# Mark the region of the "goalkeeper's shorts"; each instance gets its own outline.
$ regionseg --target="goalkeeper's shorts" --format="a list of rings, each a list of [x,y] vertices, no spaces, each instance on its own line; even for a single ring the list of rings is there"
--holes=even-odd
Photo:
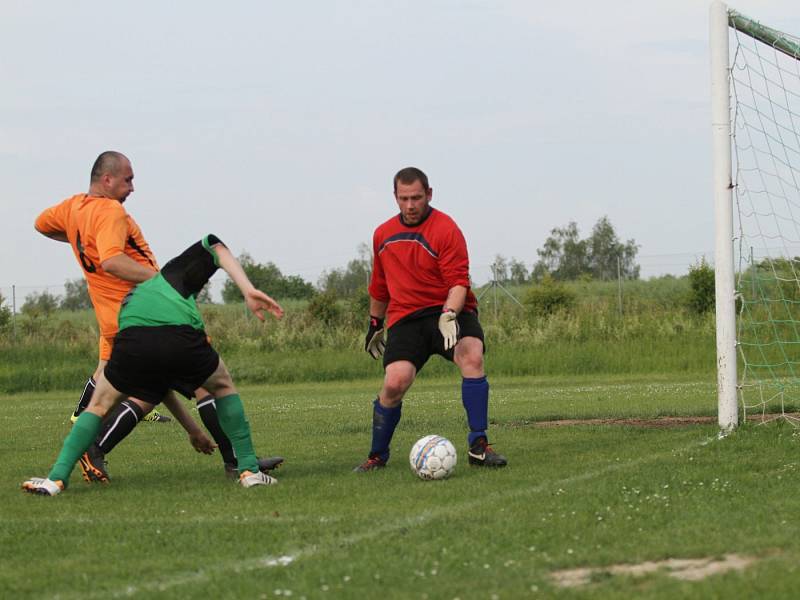
[[[414,363],[418,373],[433,354],[437,354],[452,362],[454,358],[454,348],[444,351],[444,341],[438,327],[440,313],[436,313],[399,321],[389,328],[383,360],[384,368],[391,363],[401,360],[405,360]],[[484,333],[480,324],[477,313],[462,311],[457,318],[459,329],[458,338],[473,337],[480,339],[484,344],[485,351]]]

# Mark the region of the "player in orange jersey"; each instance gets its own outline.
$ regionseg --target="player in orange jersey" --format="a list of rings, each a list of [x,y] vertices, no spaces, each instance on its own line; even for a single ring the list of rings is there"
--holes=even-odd
[[[43,211],[36,220],[35,229],[49,238],[69,243],[86,279],[100,331],[98,366],[86,385],[74,418],[88,405],[94,388],[94,383],[110,357],[114,337],[118,330],[118,314],[122,301],[135,285],[151,278],[158,269],[157,262],[137,223],[126,211],[123,204],[134,189],[134,176],[130,160],[119,152],[107,151],[99,155],[92,168],[88,193],[75,195]],[[81,458],[80,465],[86,481],[108,481],[104,456],[133,430],[137,423],[153,410],[154,405],[135,398],[128,398],[109,414],[94,446]],[[195,395],[202,420],[216,441],[223,456],[226,474],[237,476],[236,461],[230,442],[220,426],[213,397],[203,389],[193,390],[177,390],[188,397]],[[192,436],[197,426],[171,391],[163,402]],[[260,465],[265,471],[274,468],[283,461],[278,457],[260,460]]]

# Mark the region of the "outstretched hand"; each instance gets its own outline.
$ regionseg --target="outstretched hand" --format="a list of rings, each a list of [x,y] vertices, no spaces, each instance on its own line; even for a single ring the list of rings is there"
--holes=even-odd
[[[263,313],[264,309],[280,320],[283,315],[283,309],[276,301],[260,290],[254,288],[244,295],[245,301],[248,308],[256,317],[263,321],[265,318]]]
[[[199,430],[196,432],[189,434],[189,441],[196,451],[205,454],[212,454],[217,446],[203,431]]]

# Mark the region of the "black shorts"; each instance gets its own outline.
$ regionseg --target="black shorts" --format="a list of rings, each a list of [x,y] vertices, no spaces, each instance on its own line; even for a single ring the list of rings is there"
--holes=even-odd
[[[109,382],[119,391],[152,404],[159,404],[170,389],[175,389],[184,394],[191,393],[211,376],[219,365],[219,354],[209,345],[206,333],[186,325],[179,326],[132,327],[121,330],[116,336],[111,356],[104,372]]]
[[[391,363],[401,360],[411,361],[419,372],[432,354],[437,354],[452,362],[454,357],[454,347],[445,352],[443,338],[438,328],[439,313],[399,321],[388,329],[386,347],[383,359],[384,368]],[[459,328],[458,338],[467,337],[475,337],[484,342],[484,334],[476,313],[463,311],[457,317]]]

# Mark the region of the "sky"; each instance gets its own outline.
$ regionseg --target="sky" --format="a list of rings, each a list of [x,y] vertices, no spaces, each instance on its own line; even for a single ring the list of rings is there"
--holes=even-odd
[[[427,172],[434,191],[433,205],[454,217],[466,236],[475,284],[486,283],[495,255],[521,260],[530,268],[551,230],[575,220],[584,238],[601,216],[608,216],[621,240],[638,242],[642,277],[683,273],[702,257],[714,260],[707,2],[698,0],[594,1],[551,2],[502,0],[274,1],[106,3],[4,0],[0,30],[0,114],[1,244],[0,293],[8,299],[14,285],[17,297],[82,276],[68,247],[36,234],[32,222],[41,210],[88,188],[89,170],[98,153],[111,148],[125,153],[133,163],[136,190],[125,203],[162,264],[208,232],[217,234],[235,253],[248,252],[257,262],[273,262],[285,273],[316,283],[323,271],[344,267],[379,224],[396,213],[391,184],[395,171],[413,165]],[[777,29],[800,34],[800,6],[795,2],[742,0],[731,7]]]

